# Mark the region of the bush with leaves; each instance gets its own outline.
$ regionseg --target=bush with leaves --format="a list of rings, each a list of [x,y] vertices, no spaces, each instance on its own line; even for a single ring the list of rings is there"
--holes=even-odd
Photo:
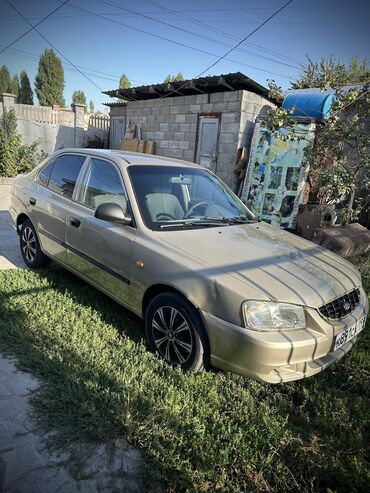
[[[23,144],[21,135],[17,132],[17,119],[14,109],[10,109],[9,111],[5,111],[0,120],[0,176],[7,177],[12,177],[31,170],[35,165],[37,161],[37,151],[40,144],[39,139],[29,145]]]

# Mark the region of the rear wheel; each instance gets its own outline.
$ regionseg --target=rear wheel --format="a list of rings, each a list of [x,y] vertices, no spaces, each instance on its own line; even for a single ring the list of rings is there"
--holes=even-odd
[[[168,292],[157,295],[150,303],[146,312],[145,320],[146,336],[150,349],[171,365],[176,366],[180,366],[183,370],[191,372],[197,372],[203,368],[208,358],[208,348],[207,339],[200,316],[196,309],[186,300],[175,293]]]
[[[43,254],[40,245],[34,226],[30,220],[26,220],[21,226],[20,239],[20,246],[23,259],[26,265],[31,268],[39,268],[47,266],[50,262],[49,258]]]

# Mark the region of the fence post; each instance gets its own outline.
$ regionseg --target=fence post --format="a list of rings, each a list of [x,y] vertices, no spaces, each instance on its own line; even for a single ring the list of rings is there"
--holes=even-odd
[[[15,94],[7,93],[1,93],[2,106],[3,112],[12,108],[14,108],[15,102],[17,97]]]
[[[83,147],[85,139],[84,122],[84,116],[86,105],[82,104],[77,104],[71,104],[75,114],[74,125],[74,147]]]

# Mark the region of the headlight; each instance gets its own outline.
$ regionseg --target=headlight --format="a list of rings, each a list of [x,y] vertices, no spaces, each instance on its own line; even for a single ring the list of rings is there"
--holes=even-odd
[[[260,301],[254,301],[250,300],[243,303],[243,310],[245,322],[247,327],[258,330],[300,329],[306,327],[306,320],[304,311],[302,306],[285,303],[268,302]]]

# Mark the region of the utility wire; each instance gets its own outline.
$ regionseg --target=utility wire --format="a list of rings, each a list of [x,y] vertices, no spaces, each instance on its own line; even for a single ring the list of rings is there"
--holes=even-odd
[[[177,16],[214,32],[218,34],[221,34],[235,41],[239,41],[241,39],[236,36],[220,29],[212,26],[191,16],[187,15],[180,11],[165,7],[152,0],[143,0],[148,4],[177,15]],[[253,43],[246,43],[267,53],[294,63],[298,63],[301,67],[302,64],[301,61],[297,60],[261,46]]]
[[[57,11],[59,10],[67,4],[69,0],[66,0],[59,6],[40,20],[37,24],[33,26],[33,25],[29,23],[31,26],[31,28],[17,38],[0,51],[0,55],[1,54],[13,45],[18,41],[24,37],[29,33],[34,30],[36,30],[37,25],[38,26]],[[14,8],[14,7],[11,3],[7,1],[7,2],[10,6]]]
[[[170,23],[164,20],[150,16],[144,13],[117,4],[106,0],[98,0],[99,2],[119,9],[125,12],[139,16],[161,24],[180,31],[221,45],[223,46],[230,47],[230,45],[221,41],[199,33],[185,29]],[[257,56],[282,65],[297,69],[301,69],[301,66],[293,65],[282,61],[278,61],[272,58],[263,55],[259,55],[246,50],[241,48],[237,50],[253,56]],[[174,12],[169,9],[164,9],[170,12]],[[231,37],[234,39],[238,39],[239,38]]]
[[[97,13],[83,8],[70,3],[69,6],[81,11],[91,14],[91,15],[127,28],[133,30],[143,33],[162,40],[188,49],[218,58],[220,56],[215,54],[187,44],[176,41],[161,35],[155,34],[119,21],[115,19],[111,19],[103,16]],[[267,70],[232,59],[228,58],[224,58],[227,60],[236,64],[245,66],[265,73],[269,73],[283,78],[290,79],[290,77],[286,75],[274,72]]]
[[[265,20],[261,23],[245,37],[238,42],[237,44],[220,57],[213,63],[206,68],[194,78],[199,78],[207,72],[222,60],[226,58],[229,54],[248,39],[265,25],[274,17],[277,15],[289,5],[294,1],[290,0],[277,10]],[[178,88],[177,90],[173,91],[166,95],[161,96],[160,99],[168,97],[172,94],[176,93],[188,85],[193,81],[189,80]]]
[[[84,77],[100,91],[102,92],[104,90],[100,87],[93,81],[81,70],[72,62],[52,43],[34,26],[32,24],[23,14],[23,13],[16,8],[9,0],[6,0],[9,5],[33,28],[55,51],[61,56],[71,65]]]

